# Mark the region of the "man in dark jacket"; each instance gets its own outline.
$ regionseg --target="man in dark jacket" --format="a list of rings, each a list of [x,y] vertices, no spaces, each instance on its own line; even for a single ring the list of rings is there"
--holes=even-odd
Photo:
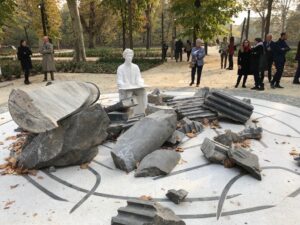
[[[17,56],[21,63],[21,66],[24,72],[24,76],[25,78],[24,83],[27,85],[31,84],[30,83],[29,79],[30,71],[32,68],[32,64],[31,57],[32,53],[29,47],[28,48],[25,40],[21,40],[20,42],[20,46],[18,48]]]
[[[250,90],[257,90],[261,91],[264,90],[264,86],[261,80],[260,76],[259,72],[260,73],[262,65],[261,64],[261,58],[263,57],[264,51],[263,42],[261,38],[255,38],[255,45],[251,50],[250,55],[250,59],[251,63],[250,64],[250,68],[253,73],[255,82],[255,86]]]
[[[266,60],[266,69],[268,72],[268,81],[271,82],[272,78],[272,73],[273,57],[273,53],[272,49],[274,49],[274,42],[272,40],[272,34],[267,34],[264,43],[265,54]]]
[[[276,72],[271,82],[271,88],[282,88],[284,87],[280,86],[280,81],[284,71],[285,61],[286,63],[286,59],[285,57],[287,52],[290,51],[290,47],[288,46],[286,42],[287,38],[287,34],[285,33],[281,33],[281,36],[279,40],[274,44],[273,57],[276,69]]]
[[[180,62],[182,62],[182,58],[183,50],[182,51],[183,47],[183,42],[181,40],[180,38],[179,40],[175,42],[175,58],[177,63],[180,58]]]

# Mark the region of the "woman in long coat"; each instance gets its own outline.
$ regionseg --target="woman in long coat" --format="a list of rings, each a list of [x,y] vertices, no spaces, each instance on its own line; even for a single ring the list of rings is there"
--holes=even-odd
[[[239,85],[242,78],[243,76],[243,83],[242,87],[245,88],[246,88],[246,84],[247,78],[250,73],[250,52],[251,50],[250,43],[248,40],[244,40],[242,45],[238,53],[238,75],[237,82],[235,86],[236,89]]]
[[[22,69],[24,71],[24,75],[25,79],[24,82],[27,86],[28,85],[30,84],[29,79],[30,71],[32,68],[32,64],[31,57],[32,53],[30,49],[27,46],[26,41],[22,40],[20,41],[20,45],[18,48],[17,56],[20,61]]]
[[[251,57],[250,64],[251,62],[251,67],[250,67],[253,74],[254,75],[255,85],[251,90],[264,90],[264,86],[262,82],[259,74],[262,69],[262,62],[261,57],[263,57],[264,52],[264,48],[262,39],[260,38],[256,38],[255,41],[255,45],[251,50]]]

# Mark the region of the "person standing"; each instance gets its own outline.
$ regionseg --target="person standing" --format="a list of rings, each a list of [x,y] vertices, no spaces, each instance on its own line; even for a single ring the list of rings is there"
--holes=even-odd
[[[251,50],[250,55],[251,53],[250,60],[250,67],[252,72],[254,76],[255,86],[250,90],[264,90],[264,87],[262,83],[261,84],[260,74],[259,74],[261,70],[261,59],[263,56],[264,50],[263,46],[263,42],[261,38],[255,38],[255,45]]]
[[[51,78],[51,80],[54,80],[54,72],[56,69],[55,70],[54,54],[54,50],[53,46],[50,42],[48,36],[45,36],[43,39],[43,44],[40,50],[40,52],[42,55],[42,66],[44,74],[44,81],[47,81],[47,76],[48,72],[50,72]]]
[[[228,54],[228,46],[227,37],[224,37],[222,42],[220,43],[219,54],[220,52],[221,62],[221,69],[224,69],[222,68],[226,69]]]
[[[19,45],[17,53],[18,59],[20,61],[22,69],[24,72],[24,78],[25,76],[24,83],[27,85],[31,84],[30,83],[29,79],[30,71],[32,68],[32,63],[31,58],[32,52],[28,46],[25,40],[21,40],[20,43],[20,47]]]
[[[167,61],[167,53],[169,46],[165,43],[167,42],[163,42],[162,49],[162,57],[163,61]]]
[[[201,46],[203,45],[203,41],[201,39],[197,39],[196,42],[196,47],[193,48],[191,53],[192,57],[191,68],[192,66],[191,77],[191,81],[190,86],[192,86],[194,84],[196,71],[197,71],[197,87],[199,87],[202,73],[203,65],[204,65],[205,49]]]
[[[229,63],[229,67],[226,69],[230,70],[233,70],[233,58],[235,50],[234,39],[234,37],[230,37],[230,41],[228,47]]]
[[[180,58],[180,62],[182,62],[182,55],[183,43],[180,38],[179,40],[175,42],[175,58],[177,63]]]
[[[274,42],[272,40],[272,34],[267,34],[266,36],[266,40],[264,41],[264,45],[266,61],[266,67],[268,74],[268,79],[269,83],[271,82],[272,78],[272,74],[273,56]]]
[[[283,74],[286,60],[286,53],[291,50],[290,49],[286,42],[287,38],[287,35],[284,31],[281,35],[280,39],[274,44],[274,53],[273,57],[276,69],[276,72],[271,82],[271,87],[272,89],[277,88],[283,88],[280,84],[281,78]]]
[[[244,40],[238,53],[238,75],[237,82],[235,86],[236,89],[239,85],[242,78],[243,76],[243,83],[242,87],[245,88],[246,88],[246,84],[247,78],[250,73],[250,54],[251,48],[250,43],[248,40]]]
[[[188,39],[185,47],[185,51],[187,54],[187,62],[189,62],[192,49],[192,45],[190,41]]]
[[[297,60],[298,64],[297,70],[294,77],[293,84],[300,84],[300,40],[298,43],[297,53],[296,54],[295,60]]]

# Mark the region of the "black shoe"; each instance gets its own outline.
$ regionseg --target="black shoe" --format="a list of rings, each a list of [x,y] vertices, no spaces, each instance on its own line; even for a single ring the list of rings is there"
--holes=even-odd
[[[293,84],[300,84],[300,82],[298,81],[293,81]]]
[[[238,88],[238,85],[235,85],[235,88]]]
[[[273,89],[275,89],[275,85],[272,83],[270,83],[270,87]]]
[[[258,90],[259,88],[255,86],[256,87],[251,88],[251,90]]]
[[[48,79],[44,78],[43,82],[47,82],[47,80]]]
[[[242,88],[246,88],[246,85],[242,85]]]
[[[191,86],[195,83],[190,83],[189,86]]]
[[[23,82],[25,83],[23,84],[28,85],[32,83],[27,80]]]
[[[274,86],[277,88],[281,88],[279,89],[285,88],[283,87],[278,84],[279,85]]]
[[[199,87],[200,84],[197,84],[196,87]]]

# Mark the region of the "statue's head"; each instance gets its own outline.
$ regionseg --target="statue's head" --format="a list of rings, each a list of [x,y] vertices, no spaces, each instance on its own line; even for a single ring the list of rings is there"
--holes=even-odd
[[[124,50],[123,54],[123,58],[124,58],[126,63],[132,63],[133,57],[134,57],[134,53],[133,50],[127,48],[127,49]]]

